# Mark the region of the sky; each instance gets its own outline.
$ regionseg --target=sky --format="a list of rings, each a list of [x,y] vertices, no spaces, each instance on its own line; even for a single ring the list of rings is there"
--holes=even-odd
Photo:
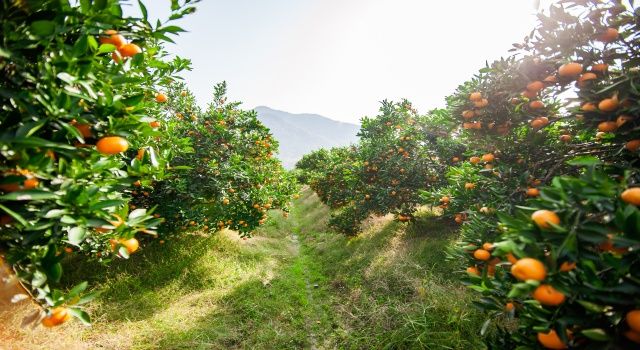
[[[433,108],[444,106],[444,97],[454,92],[456,87],[473,76],[486,62],[506,56],[513,43],[520,42],[535,26],[536,0],[530,0],[293,0],[204,0],[197,5],[197,11],[176,23],[188,31],[175,38],[176,44],[167,46],[169,52],[192,60],[194,70],[182,74],[201,105],[208,103],[215,83],[227,80],[230,100],[243,102],[242,108],[249,109],[262,105],[294,113],[315,113],[337,120],[356,123],[364,116],[375,116],[382,100],[407,98],[423,113]],[[151,18],[167,18],[170,0],[146,0]]]

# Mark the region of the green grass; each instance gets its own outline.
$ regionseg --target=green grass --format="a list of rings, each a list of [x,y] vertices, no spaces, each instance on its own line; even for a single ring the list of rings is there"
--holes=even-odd
[[[244,241],[231,232],[208,235],[194,233],[167,240],[166,244],[151,243],[129,260],[119,260],[108,266],[76,259],[67,262],[65,281],[70,284],[86,279],[103,292],[89,310],[94,317],[94,326],[87,328],[73,322],[51,332],[40,329],[29,335],[27,330],[16,330],[17,348],[53,348],[52,338],[65,347],[120,349],[299,349],[303,348],[338,349],[388,348],[467,349],[482,348],[477,333],[482,320],[470,306],[469,294],[460,284],[444,260],[444,250],[455,237],[455,230],[427,213],[416,223],[408,226],[383,218],[371,219],[362,235],[352,239],[329,231],[326,226],[328,211],[311,191],[305,191],[287,220],[274,210],[268,225],[258,231],[254,238]]]

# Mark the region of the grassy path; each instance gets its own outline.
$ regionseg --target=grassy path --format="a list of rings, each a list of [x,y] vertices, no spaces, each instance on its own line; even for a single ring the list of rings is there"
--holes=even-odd
[[[453,238],[453,229],[429,217],[409,227],[386,218],[371,220],[362,236],[351,239],[326,231],[327,208],[320,204],[315,194],[307,191],[295,204],[289,220],[272,211],[270,223],[249,240],[241,240],[232,231],[211,235],[189,234],[170,240],[164,245],[150,244],[127,261],[118,261],[107,267],[95,264],[66,275],[67,281],[90,280],[104,292],[91,307],[94,323],[89,329],[74,321],[54,330],[15,328],[30,306],[0,310],[0,321],[10,326],[0,331],[1,345],[9,349],[356,349],[382,348],[479,349],[476,333],[481,320],[470,307],[467,293],[459,284],[444,261],[444,249]],[[68,264],[70,272],[75,261],[69,260]]]

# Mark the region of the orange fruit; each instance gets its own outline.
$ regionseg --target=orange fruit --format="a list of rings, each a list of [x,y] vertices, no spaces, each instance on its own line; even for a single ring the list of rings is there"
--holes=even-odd
[[[597,75],[591,72],[588,72],[581,75],[580,76],[577,80],[580,83],[585,83],[588,81],[597,79]]]
[[[46,327],[52,327],[57,326],[67,321],[71,318],[71,315],[65,307],[56,307],[41,321],[42,325]]]
[[[566,143],[571,141],[572,140],[572,136],[567,134],[564,134],[559,137],[559,139],[560,141]]]
[[[454,162],[458,162],[460,159],[457,157],[453,157],[452,160]]]
[[[522,97],[523,96],[530,99],[534,99],[537,98],[537,94],[538,93],[534,92],[527,90],[526,90],[521,93]]]
[[[157,93],[155,97],[156,102],[161,103],[165,103],[168,99],[166,95],[162,93]]]
[[[474,117],[475,115],[474,111],[470,110],[466,110],[462,112],[462,117],[466,119],[470,119]]]
[[[469,97],[470,100],[473,101],[478,101],[482,99],[482,94],[479,92],[472,92]]]
[[[549,121],[547,117],[538,117],[536,118],[530,122],[530,124],[534,129],[538,129],[543,127],[549,124]]]
[[[598,124],[598,130],[601,132],[610,132],[615,131],[618,127],[615,121],[606,121]]]
[[[544,83],[540,81],[535,81],[530,83],[526,86],[526,88],[527,90],[533,92],[538,92],[544,88]]]
[[[626,315],[626,321],[629,326],[632,330],[636,332],[640,332],[640,309],[634,309],[636,310],[629,311]]]
[[[476,156],[474,156],[469,159],[470,163],[474,164],[478,164],[481,160],[481,158]]]
[[[74,126],[80,133],[83,137],[84,138],[88,138],[92,137],[91,125],[84,123],[77,123],[74,119],[73,121],[69,123]]]
[[[567,349],[567,345],[561,340],[556,331],[553,329],[546,333],[539,332],[537,335],[537,339],[541,345],[548,349],[558,350]]]
[[[482,156],[482,160],[486,162],[491,162],[495,160],[495,156],[491,153],[489,153]]]
[[[594,104],[596,103],[588,102],[581,106],[581,108],[583,111],[592,112],[597,111],[597,106]]]
[[[490,259],[491,255],[489,251],[483,249],[479,249],[475,251],[474,250],[473,257],[479,260],[486,261]]]
[[[560,219],[556,213],[552,211],[548,210],[536,210],[531,216],[531,218],[539,228],[544,229],[548,229],[552,227],[551,224],[560,225]]]
[[[183,91],[185,90],[181,91],[181,95],[182,97],[186,97],[187,95],[187,91]]]
[[[518,279],[523,281],[532,279],[533,280],[541,281],[545,279],[546,275],[546,269],[543,263],[537,259],[531,258],[524,258],[519,260],[512,265],[511,270],[512,275]]]
[[[480,275],[480,273],[477,267],[473,266],[474,267],[468,267],[466,270],[467,273],[475,275]]]
[[[143,158],[145,153],[145,149],[143,148],[139,149],[138,149],[137,153],[136,158],[137,159],[141,161]]]
[[[511,253],[508,253],[507,256],[506,255],[508,261],[512,264],[513,264],[517,263],[518,259]]]
[[[640,206],[640,187],[633,187],[635,188],[630,188],[622,192],[621,197],[621,198],[624,202],[638,206]]]
[[[161,126],[159,125],[161,125],[159,121],[153,121],[148,124],[153,128],[157,128]]]
[[[494,247],[492,243],[486,242],[482,245],[483,250],[489,251],[493,250]]]
[[[613,28],[607,28],[605,31],[597,35],[596,39],[601,42],[608,43],[615,41],[618,37],[619,33],[617,29]]]
[[[465,183],[465,189],[470,190],[470,189],[474,189],[475,188],[475,184],[473,183]]]
[[[482,98],[482,99],[475,101],[474,102],[474,106],[477,108],[481,108],[486,107],[489,103],[487,99],[486,98]]]
[[[529,107],[532,109],[540,109],[545,107],[544,103],[543,102],[539,100],[535,100],[535,101],[530,102]]]
[[[556,83],[558,81],[556,76],[554,75],[548,75],[543,81],[543,82],[548,83]]]
[[[573,62],[562,65],[558,69],[558,73],[561,77],[568,78],[574,78],[581,74],[583,70],[583,66],[579,63]]]
[[[540,191],[536,188],[528,188],[526,192],[526,195],[529,197],[536,197],[540,195]]]
[[[132,43],[127,43],[129,44],[125,44],[118,48],[118,51],[122,57],[131,57],[142,52],[141,48],[137,45]]]
[[[115,46],[117,48],[119,48],[125,44],[126,44],[126,39],[116,31],[114,30],[108,30],[106,31],[105,31],[104,35],[99,38],[99,42],[102,44],[111,44]]]
[[[547,284],[542,284],[535,289],[532,295],[535,300],[546,306],[557,306],[563,303],[566,299],[565,295],[561,292],[557,290],[552,286]]]
[[[592,65],[591,70],[595,72],[603,73],[607,72],[608,68],[608,64],[602,63],[598,63],[600,64],[596,64]]]
[[[125,151],[128,149],[129,145],[126,139],[118,136],[109,136],[101,138],[96,145],[97,149],[100,153],[110,155],[114,155]]]
[[[230,201],[228,200],[230,199],[224,198],[222,202],[223,202],[223,205],[228,205]]]
[[[566,261],[562,263],[560,267],[560,271],[564,272],[568,272],[576,268],[576,264],[577,263],[573,262]]]
[[[505,307],[505,311],[510,312],[515,308],[514,304],[511,302],[507,302],[509,303],[506,303]]]
[[[620,127],[628,122],[633,120],[634,119],[632,116],[626,115],[620,115],[616,120],[616,124],[619,128]]]
[[[606,112],[610,112],[615,111],[618,107],[619,103],[617,97],[616,97],[604,99],[598,104],[598,108],[602,111]]]
[[[120,239],[118,242],[124,246],[127,250],[129,254],[131,254],[138,250],[139,246],[139,242],[136,238],[132,238],[130,239]]]
[[[443,196],[440,200],[440,202],[445,203],[449,203],[450,199],[448,196]]]
[[[625,337],[631,341],[636,343],[640,344],[640,333],[638,332],[633,331],[629,330],[624,333]]]
[[[633,152],[637,152],[640,148],[640,139],[636,139],[634,140],[629,141],[625,144],[625,148],[630,151]]]

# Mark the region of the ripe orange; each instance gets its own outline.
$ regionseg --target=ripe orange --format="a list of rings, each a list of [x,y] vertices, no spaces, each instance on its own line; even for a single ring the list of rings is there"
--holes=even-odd
[[[223,202],[223,205],[228,205],[230,201],[228,200],[230,199],[224,198],[222,202]]]
[[[71,315],[65,307],[56,307],[41,321],[42,325],[46,327],[52,327],[57,326],[67,321],[71,318]]]
[[[598,124],[598,130],[601,132],[610,132],[615,131],[618,127],[615,121],[606,121]]]
[[[511,266],[511,274],[519,280],[525,281],[530,279],[540,281],[544,280],[546,276],[546,269],[543,263],[537,259],[531,258],[524,258],[519,260]]]
[[[608,69],[608,64],[602,63],[598,63],[600,64],[596,64],[592,65],[591,70],[592,71],[602,73],[606,73]]]
[[[640,139],[636,139],[634,140],[628,141],[625,146],[626,149],[632,152],[637,152],[640,148]]]
[[[591,80],[593,80],[597,79],[597,75],[591,72],[588,72],[583,74],[576,80],[580,83],[585,83]]]
[[[544,229],[548,229],[552,227],[551,224],[560,225],[560,219],[556,213],[552,211],[548,210],[536,210],[531,216],[531,218],[539,228]]]
[[[563,293],[557,290],[553,286],[546,284],[542,284],[536,288],[532,295],[535,300],[546,306],[557,306],[564,303],[566,297]]]
[[[495,160],[495,156],[491,153],[489,153],[482,156],[482,160],[486,162],[491,162]]]
[[[440,202],[445,203],[449,203],[450,199],[448,196],[443,196],[440,200]]]
[[[473,183],[465,183],[465,188],[466,190],[470,190],[475,188],[475,184]]]
[[[529,197],[536,197],[540,195],[540,191],[536,188],[528,188],[526,192],[526,195]]]
[[[476,156],[474,156],[469,159],[470,163],[474,164],[478,164],[481,160],[481,158]]]
[[[118,48],[118,51],[122,57],[133,57],[133,56],[142,52],[141,48],[137,45],[132,43],[127,43],[129,44],[125,44]]]
[[[187,91],[181,91],[181,95],[182,97],[186,97],[187,95]]]
[[[470,110],[466,110],[462,112],[462,117],[466,119],[470,119],[474,117],[475,115],[474,111]]]
[[[514,304],[511,302],[507,302],[509,303],[506,303],[505,307],[505,311],[510,312],[515,308]]]
[[[540,81],[535,81],[530,83],[529,83],[526,88],[529,91],[534,92],[538,92],[544,88],[544,83]]]
[[[479,92],[472,92],[469,97],[470,100],[473,101],[478,101],[482,99],[482,94]]]
[[[626,321],[629,326],[632,330],[636,332],[640,332],[640,309],[634,309],[636,310],[629,311],[626,315]]]
[[[512,264],[513,264],[517,263],[518,259],[511,253],[508,253],[507,256],[506,255],[508,261]]]
[[[638,332],[632,331],[630,330],[624,333],[624,334],[626,338],[633,342],[640,344],[640,333]]]
[[[482,245],[482,247],[483,249],[489,251],[493,250],[494,247],[492,243],[486,242]]]
[[[567,345],[561,340],[556,331],[553,329],[546,333],[539,332],[537,335],[537,339],[545,348],[549,349],[558,350],[567,349]]]
[[[597,106],[594,104],[596,103],[588,102],[581,106],[581,108],[583,111],[592,112],[597,111]]]
[[[619,33],[617,29],[613,28],[607,28],[605,31],[597,35],[596,39],[599,41],[606,43],[610,43],[614,41],[618,38]]]
[[[615,97],[604,99],[598,104],[598,108],[602,111],[606,112],[610,112],[615,111],[618,107],[619,103],[617,97],[613,96]]]
[[[538,117],[536,118],[530,122],[530,124],[534,129],[538,129],[543,127],[549,124],[549,121],[547,117]]]
[[[579,63],[573,62],[562,65],[558,69],[558,73],[561,77],[566,78],[574,78],[581,74],[583,70],[583,66]]]
[[[548,75],[543,81],[543,82],[548,83],[556,83],[558,81],[556,76],[554,75]]]
[[[157,128],[161,126],[159,125],[161,125],[159,121],[153,121],[148,124],[153,128]]]
[[[130,239],[121,239],[117,241],[112,240],[111,245],[112,243],[112,249],[115,250],[116,246],[117,242],[118,243],[124,246],[127,250],[129,254],[131,254],[138,250],[139,246],[139,242],[136,238],[132,238]]]
[[[532,109],[540,109],[545,107],[544,103],[543,102],[539,100],[535,100],[535,101],[530,102],[529,107]]]
[[[472,267],[468,267],[466,270],[467,273],[475,275],[480,275],[480,273],[477,267],[473,266]]]
[[[166,95],[162,93],[157,93],[155,97],[156,102],[160,103],[164,103],[167,102],[168,99]]]
[[[568,272],[576,268],[576,264],[577,263],[573,262],[566,261],[561,264],[560,269],[561,272]]]
[[[474,106],[477,108],[481,108],[486,107],[489,103],[487,99],[486,98],[482,98],[482,99],[475,101],[474,102]]]
[[[626,115],[620,115],[616,120],[616,124],[619,128],[620,127],[628,122],[633,120],[634,119],[632,116]]]
[[[458,162],[460,159],[457,157],[453,157],[452,160],[452,162]]]
[[[534,92],[527,90],[526,90],[521,93],[522,97],[523,96],[530,99],[534,99],[537,98],[537,94],[538,93]]]
[[[91,125],[84,123],[78,123],[74,120],[69,123],[72,125],[78,130],[83,137],[84,138],[88,138],[92,137]]]
[[[486,261],[490,259],[491,255],[489,251],[483,249],[479,249],[475,251],[474,250],[473,257],[479,260]]]
[[[640,187],[634,187],[626,190],[622,192],[621,197],[621,198],[624,202],[638,206],[640,206]]]
[[[559,141],[566,143],[571,141],[572,140],[572,136],[567,134],[562,134],[564,135],[561,135],[559,139],[561,140]]]
[[[126,139],[118,136],[107,136],[109,137],[104,137],[99,140],[96,145],[97,149],[100,153],[110,155],[114,155],[125,151],[128,149],[129,145]]]
[[[99,42],[102,44],[111,44],[115,46],[117,48],[119,48],[125,44],[126,44],[126,39],[116,31],[114,30],[109,30],[105,31],[104,36],[99,37]]]

